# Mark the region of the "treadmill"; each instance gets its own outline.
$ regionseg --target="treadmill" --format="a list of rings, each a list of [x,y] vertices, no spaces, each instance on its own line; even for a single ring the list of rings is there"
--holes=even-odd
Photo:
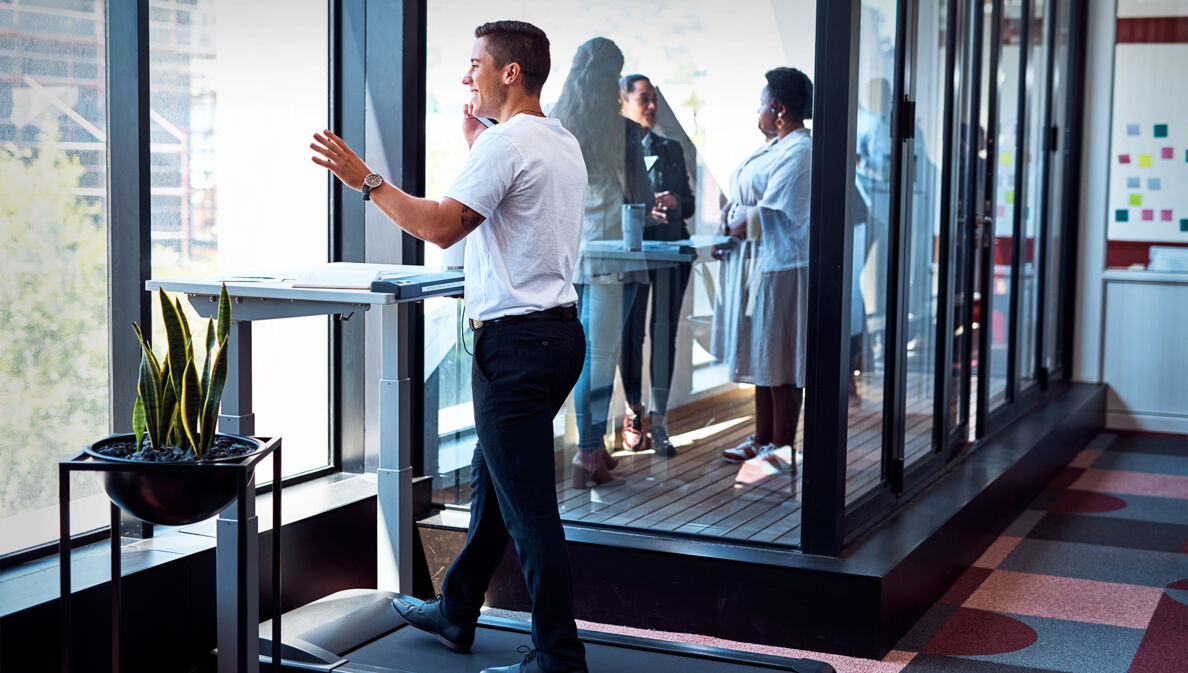
[[[259,657],[262,671],[331,671],[343,673],[475,673],[488,666],[504,666],[524,658],[517,648],[531,644],[529,623],[484,616],[479,619],[474,646],[469,654],[458,654],[442,646],[435,637],[403,623],[390,603],[403,590],[412,590],[413,544],[411,433],[401,420],[409,417],[411,387],[409,377],[412,356],[400,327],[406,324],[410,303],[434,296],[459,296],[461,287],[461,271],[432,274],[413,267],[406,267],[379,279],[371,286],[372,293],[389,297],[371,302],[380,309],[382,341],[380,392],[380,458],[377,483],[377,561],[378,589],[354,589],[341,591],[281,615],[282,634],[280,648],[274,648],[271,620],[259,625]],[[791,671],[797,673],[835,673],[832,667],[822,662],[770,656],[589,631],[579,631],[591,672],[616,673],[679,671],[683,673],[740,673],[752,671]],[[280,654],[279,666],[272,666],[275,650]]]

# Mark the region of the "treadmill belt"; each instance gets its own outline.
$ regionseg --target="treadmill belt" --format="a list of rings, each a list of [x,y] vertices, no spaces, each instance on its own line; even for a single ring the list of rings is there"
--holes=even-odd
[[[521,661],[524,655],[517,652],[517,647],[532,646],[527,624],[520,622],[484,617],[480,622],[473,649],[470,654],[457,654],[442,646],[434,636],[406,625],[341,656],[349,662],[332,670],[374,673],[476,673],[489,666],[503,666]],[[798,673],[833,673],[833,668],[821,662],[803,659],[791,659],[581,630],[580,636],[585,645],[589,670],[593,673],[667,672],[692,673],[739,673],[761,671],[794,671]]]

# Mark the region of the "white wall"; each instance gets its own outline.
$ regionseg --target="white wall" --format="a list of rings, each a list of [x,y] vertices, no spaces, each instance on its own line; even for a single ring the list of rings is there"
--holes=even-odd
[[[1122,120],[1114,120],[1115,67],[1125,67],[1125,62],[1115,60],[1115,30],[1118,11],[1125,16],[1150,15],[1156,4],[1166,11],[1167,3],[1150,2],[1105,0],[1091,4],[1086,55],[1085,118],[1081,191],[1073,379],[1108,384],[1107,427],[1188,434],[1188,316],[1188,274],[1106,269],[1106,248],[1110,211],[1110,170],[1113,153],[1111,142]],[[1184,189],[1187,185],[1164,184],[1164,190]],[[1127,73],[1119,72],[1119,81],[1128,80]],[[1165,13],[1184,14],[1183,7]]]

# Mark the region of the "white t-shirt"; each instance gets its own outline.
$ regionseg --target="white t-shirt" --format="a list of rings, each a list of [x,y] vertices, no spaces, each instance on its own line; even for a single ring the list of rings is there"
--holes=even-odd
[[[527,313],[576,303],[577,295],[572,280],[581,238],[587,175],[579,144],[557,119],[520,114],[483,132],[472,146],[461,173],[446,195],[487,218],[466,240],[465,283],[466,314],[477,321]]]

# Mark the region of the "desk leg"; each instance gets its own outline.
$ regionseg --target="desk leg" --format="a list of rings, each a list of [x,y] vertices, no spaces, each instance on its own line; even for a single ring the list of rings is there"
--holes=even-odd
[[[381,306],[381,375],[379,385],[379,448],[377,534],[377,585],[379,589],[408,593],[412,591],[412,544],[413,526],[412,516],[411,417],[411,383],[409,377],[411,358],[408,341],[401,332],[408,324],[410,303]]]
[[[259,671],[259,558],[258,521],[255,510],[255,476],[248,480],[239,480],[237,500],[220,514],[216,523],[216,607],[217,623],[218,673],[246,673]]]
[[[252,341],[251,321],[232,321],[231,328],[228,363],[228,376],[222,399],[219,421],[219,431],[224,433],[252,437],[255,433],[255,419],[252,410],[252,365],[251,361]]]

